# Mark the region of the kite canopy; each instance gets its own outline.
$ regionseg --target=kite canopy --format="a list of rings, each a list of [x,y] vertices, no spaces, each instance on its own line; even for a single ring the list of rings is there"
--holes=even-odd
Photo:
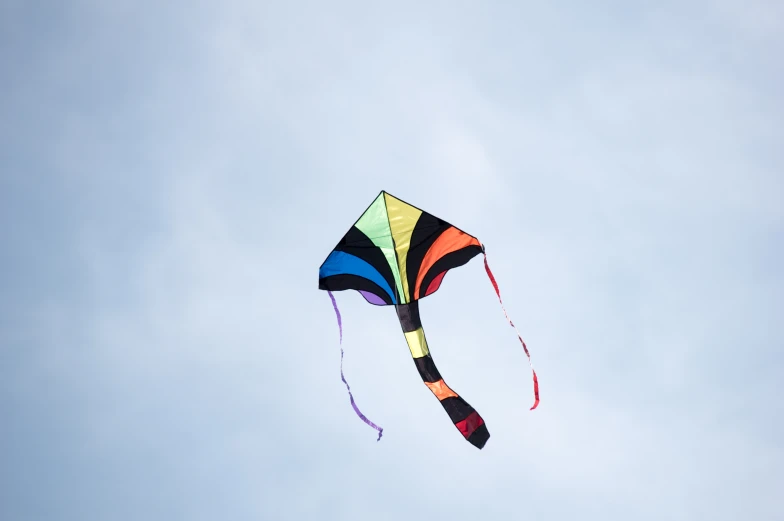
[[[479,240],[448,223],[409,204],[382,191],[345,235],[319,268],[319,289],[332,291],[357,290],[371,303],[377,305],[395,305],[406,304],[423,298],[437,291],[447,271],[465,264],[484,250]]]

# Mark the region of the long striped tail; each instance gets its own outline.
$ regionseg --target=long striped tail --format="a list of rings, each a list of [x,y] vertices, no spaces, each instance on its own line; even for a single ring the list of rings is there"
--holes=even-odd
[[[396,310],[409,347],[420,375],[426,385],[440,402],[454,424],[467,441],[479,449],[483,448],[490,436],[489,432],[482,418],[476,410],[446,384],[435,365],[429,350],[419,315],[418,300],[407,304],[396,305]]]

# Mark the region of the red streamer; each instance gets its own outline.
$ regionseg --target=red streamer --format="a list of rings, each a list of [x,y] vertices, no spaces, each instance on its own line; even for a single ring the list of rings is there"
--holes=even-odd
[[[525,343],[516,327],[509,317],[506,311],[502,301],[498,285],[488,264],[486,253],[483,253],[484,257],[484,263],[485,269],[498,297],[500,303],[505,316],[512,328],[514,328],[526,354],[532,371],[535,401],[530,410],[534,410],[539,405],[539,385],[537,376],[532,364],[530,354]]]

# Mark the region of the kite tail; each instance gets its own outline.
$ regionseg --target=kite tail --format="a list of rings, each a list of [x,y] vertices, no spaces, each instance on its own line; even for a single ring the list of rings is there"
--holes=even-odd
[[[468,442],[480,449],[484,447],[490,435],[484,421],[477,411],[446,384],[436,367],[429,351],[419,316],[418,300],[405,304],[396,305],[396,309],[405,336],[419,373],[426,385],[439,401],[456,427]]]
[[[343,362],[344,352],[342,346],[342,319],[335,299],[331,291],[327,291],[330,297],[336,314],[340,332],[341,354],[340,373],[341,379],[347,388],[350,399],[350,402],[355,412],[365,423],[378,431],[378,435],[377,442],[382,438],[383,428],[381,428],[368,419],[359,409],[356,404],[349,385],[344,376],[343,371]]]
[[[530,410],[534,410],[539,405],[539,385],[537,376],[532,364],[530,354],[525,343],[516,327],[509,317],[502,302],[498,285],[488,264],[486,254],[483,246],[484,263],[485,269],[498,297],[500,303],[505,316],[511,326],[514,328],[526,354],[532,371],[535,401]]]

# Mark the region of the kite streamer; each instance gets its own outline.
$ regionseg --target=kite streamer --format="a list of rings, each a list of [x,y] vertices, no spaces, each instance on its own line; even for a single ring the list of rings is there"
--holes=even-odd
[[[356,414],[367,424],[378,431],[378,435],[377,442],[382,438],[383,428],[381,428],[367,418],[359,409],[356,404],[349,385],[344,376],[343,369],[343,362],[344,352],[342,346],[342,322],[341,315],[338,308],[336,300],[330,290],[328,293],[331,299],[334,311],[335,311],[339,327],[340,333],[341,354],[340,371],[341,379],[347,388],[350,399],[350,402]]]
[[[341,315],[338,308],[336,300],[334,296],[331,291],[327,291],[331,300],[334,310],[336,314],[337,320],[339,326],[340,338],[340,343],[342,346],[342,320]]]
[[[530,354],[525,343],[516,327],[509,317],[506,311],[502,301],[499,288],[495,278],[488,264],[486,252],[484,255],[484,264],[486,272],[495,290],[505,316],[512,328],[514,328],[526,354],[533,374],[533,380],[535,401],[530,410],[535,410],[539,403],[539,389],[537,376],[532,364]]]

